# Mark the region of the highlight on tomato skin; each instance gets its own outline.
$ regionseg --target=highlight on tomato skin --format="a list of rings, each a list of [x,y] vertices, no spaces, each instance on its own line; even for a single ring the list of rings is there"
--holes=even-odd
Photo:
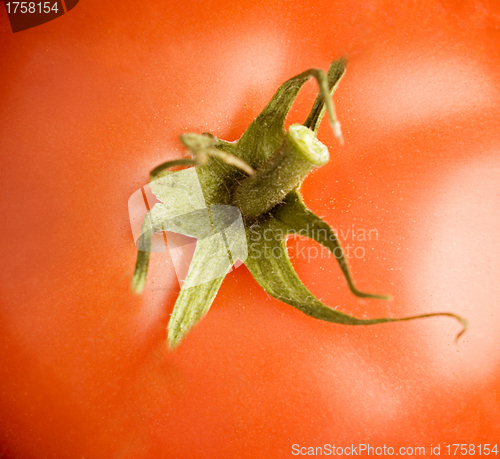
[[[494,447],[499,437],[498,274],[499,270],[498,145],[500,140],[498,44],[499,6],[494,2],[427,2],[423,3],[302,1],[182,2],[100,2],[86,0],[63,16],[32,29],[12,34],[3,3],[0,7],[0,142],[2,154],[0,309],[0,450],[5,458],[148,458],[292,457],[293,445],[308,446],[367,444],[383,447],[432,447],[457,444]],[[297,276],[325,304],[359,318],[392,317],[450,310],[470,320],[469,331],[455,344],[458,325],[447,317],[365,327],[346,327],[315,320],[267,295],[244,266],[228,274],[208,314],[173,353],[166,347],[167,327],[180,287],[169,252],[153,254],[144,292],[139,297],[128,289],[136,254],[127,213],[127,199],[147,181],[152,166],[184,156],[180,134],[211,132],[217,138],[235,142],[265,106],[281,83],[308,68],[326,69],[335,56],[349,56],[349,69],[335,93],[335,105],[345,142],[341,147],[325,122],[317,134],[330,153],[330,162],[310,174],[299,189],[307,206],[335,229],[346,253],[357,288],[392,294],[393,302],[358,299],[349,292],[334,259],[323,254],[318,243],[291,236],[286,243]],[[309,82],[297,97],[285,127],[305,121],[317,92],[317,83]]]

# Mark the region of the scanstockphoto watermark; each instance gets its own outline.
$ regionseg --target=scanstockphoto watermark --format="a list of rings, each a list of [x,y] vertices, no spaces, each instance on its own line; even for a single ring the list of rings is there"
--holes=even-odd
[[[342,446],[331,444],[325,444],[321,446],[305,446],[298,444],[292,444],[292,455],[297,456],[331,456],[346,457],[357,456],[390,457],[394,456],[413,457],[458,456],[487,456],[491,455],[497,458],[498,452],[498,444],[494,443],[444,443],[432,444],[425,446],[380,446],[361,443]]]
[[[334,229],[318,228],[309,225],[294,233],[286,233],[278,228],[263,228],[258,225],[253,225],[249,230],[249,251],[248,256],[257,258],[266,257],[280,258],[286,249],[291,259],[300,259],[309,261],[321,258],[354,258],[363,259],[366,255],[366,246],[373,247],[373,242],[377,242],[379,238],[379,231],[375,228],[355,228],[357,227]],[[301,242],[310,239],[323,243],[318,246],[306,246]],[[296,236],[285,245],[281,242],[291,236]]]
[[[334,444],[325,444],[321,446],[302,446],[298,444],[292,445],[292,455],[297,456],[337,456],[341,457],[360,456],[374,456],[385,457],[396,456],[419,457],[425,457],[429,451],[431,455],[440,455],[440,446],[427,448],[423,446],[409,446],[395,447],[383,445],[384,446],[376,446],[361,443],[359,444],[352,444],[348,446],[337,446]]]

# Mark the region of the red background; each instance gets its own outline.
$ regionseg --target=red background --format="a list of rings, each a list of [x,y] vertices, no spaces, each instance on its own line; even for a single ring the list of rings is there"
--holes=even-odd
[[[352,445],[426,446],[449,443],[500,443],[500,315],[498,311],[500,259],[500,124],[499,93],[500,8],[495,1],[293,1],[145,2],[84,0],[68,14],[36,28],[12,34],[4,7],[0,7],[0,150],[1,154],[0,231],[0,421],[3,458],[53,458],[261,458],[292,457],[292,446]],[[392,303],[354,299],[332,259],[303,260],[292,241],[290,251],[301,279],[327,304],[360,317],[399,316],[449,310],[469,318],[470,329],[457,345],[453,341],[460,326],[449,317],[357,328],[320,323],[267,296],[243,266],[229,274],[206,318],[173,353],[165,349],[166,327],[179,287],[169,257],[154,253],[147,286],[140,297],[128,290],[136,255],[127,215],[127,198],[147,181],[149,171],[161,162],[181,156],[180,133],[208,131],[227,140],[236,140],[284,80],[313,66],[326,69],[333,58],[347,54],[350,65],[335,97],[346,145],[340,148],[325,124],[318,136],[330,148],[332,161],[306,179],[302,190],[306,203],[338,230],[376,229],[379,238],[355,243],[366,250],[365,257],[349,259],[359,288],[393,294]],[[289,122],[304,121],[317,87],[310,82],[295,104]],[[300,241],[300,247],[316,248],[313,242]]]

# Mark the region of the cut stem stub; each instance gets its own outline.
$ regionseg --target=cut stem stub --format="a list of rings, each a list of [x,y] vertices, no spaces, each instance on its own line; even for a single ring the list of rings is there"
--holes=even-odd
[[[293,124],[289,129],[282,145],[275,154],[258,169],[254,175],[246,179],[236,190],[234,197],[234,203],[240,210],[243,215],[249,217],[256,217],[265,213],[284,200],[287,194],[298,186],[307,175],[314,169],[327,163],[329,159],[329,153],[327,147],[320,142],[311,130],[299,124]]]

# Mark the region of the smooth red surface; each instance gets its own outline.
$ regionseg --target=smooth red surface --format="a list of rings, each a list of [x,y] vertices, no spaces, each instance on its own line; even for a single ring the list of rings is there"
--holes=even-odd
[[[292,446],[352,445],[427,447],[441,443],[500,443],[500,247],[497,239],[500,232],[500,8],[495,1],[437,2],[348,1],[134,2],[82,0],[71,12],[42,26],[12,35],[4,7],[0,5],[0,133],[1,168],[0,303],[0,454],[9,458],[293,458]],[[318,136],[331,149],[332,161],[305,180],[302,193],[309,206],[327,220],[360,255],[349,258],[358,287],[394,295],[393,302],[364,301],[351,296],[332,258],[307,260],[317,245],[294,238],[289,245],[296,270],[311,290],[331,306],[359,316],[400,316],[449,310],[469,318],[470,329],[457,345],[453,342],[460,325],[448,317],[360,328],[318,322],[267,296],[243,267],[228,275],[208,315],[174,353],[165,349],[166,327],[179,287],[167,254],[155,254],[144,295],[135,297],[128,288],[136,255],[127,215],[127,198],[147,181],[148,172],[162,161],[182,155],[179,133],[208,131],[227,140],[236,140],[284,80],[314,65],[326,69],[333,58],[346,54],[351,63],[335,97],[346,145],[339,147],[325,123]],[[312,82],[298,98],[289,122],[303,121],[317,89]],[[349,229],[371,231],[372,239],[351,241]]]

